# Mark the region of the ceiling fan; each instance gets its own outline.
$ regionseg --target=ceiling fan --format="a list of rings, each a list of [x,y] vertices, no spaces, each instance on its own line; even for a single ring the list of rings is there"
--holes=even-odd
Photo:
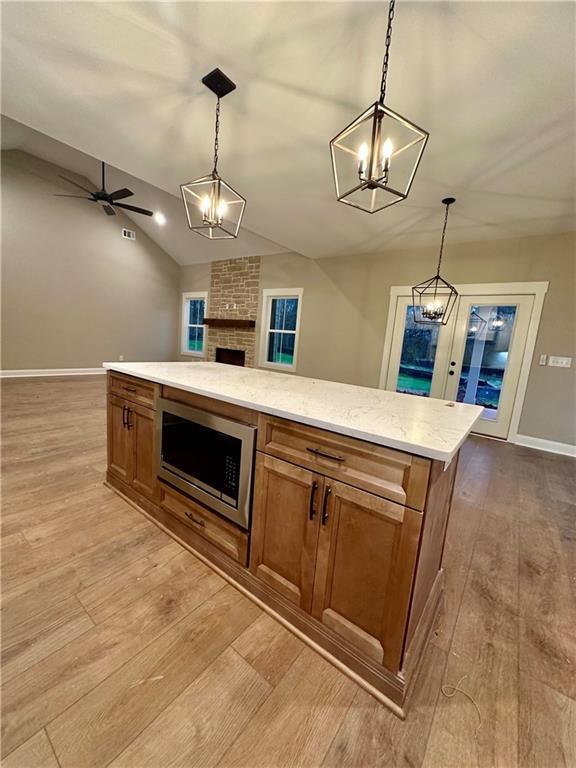
[[[102,161],[102,188],[95,193],[74,181],[64,176],[59,177],[87,193],[90,196],[78,195],[58,194],[54,195],[80,199],[84,199],[101,204],[105,212],[109,216],[116,215],[114,208],[118,208],[123,209],[148,216],[153,216],[153,212],[143,208],[118,202],[133,195],[132,191],[126,188],[119,189],[110,193],[107,192],[105,182],[105,163]]]

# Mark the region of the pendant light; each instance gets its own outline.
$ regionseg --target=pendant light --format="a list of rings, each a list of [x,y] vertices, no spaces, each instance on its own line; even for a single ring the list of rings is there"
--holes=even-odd
[[[412,288],[412,298],[414,321],[423,324],[446,325],[455,304],[458,294],[455,287],[441,277],[440,272],[449,208],[456,201],[452,196],[442,199],[442,204],[446,206],[437,270],[435,276],[417,285]]]
[[[246,204],[246,200],[219,176],[217,168],[218,162],[220,118],[220,99],[237,87],[220,69],[216,68],[202,79],[202,83],[208,87],[217,97],[215,125],[214,158],[213,169],[211,173],[181,186],[181,192],[190,229],[209,239],[231,239],[237,237]]]
[[[337,197],[339,201],[370,213],[375,213],[406,198],[409,192],[429,135],[426,131],[420,128],[385,105],[386,87],[395,0],[390,0],[379,99],[329,142]]]

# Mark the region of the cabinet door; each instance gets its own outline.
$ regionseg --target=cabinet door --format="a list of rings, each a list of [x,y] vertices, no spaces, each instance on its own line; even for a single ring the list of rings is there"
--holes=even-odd
[[[127,426],[127,415],[128,403],[123,399],[110,395],[108,399],[107,419],[108,441],[108,470],[126,483],[130,482],[132,458],[131,451],[131,436]]]
[[[250,568],[257,577],[307,612],[311,609],[317,540],[319,527],[319,504],[323,489],[323,478],[309,471],[258,452],[256,461],[255,494],[253,513],[251,556]]]
[[[344,484],[326,479],[323,496],[312,613],[315,617],[375,661],[395,671],[400,669],[402,651],[421,521],[421,513]]]
[[[159,497],[159,482],[157,476],[155,422],[155,412],[145,407],[129,403],[128,421],[132,444],[132,472],[131,483],[133,488],[143,495],[156,501]]]

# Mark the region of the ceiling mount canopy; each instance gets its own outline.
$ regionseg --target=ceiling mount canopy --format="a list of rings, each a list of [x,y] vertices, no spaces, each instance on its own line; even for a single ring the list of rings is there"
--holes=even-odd
[[[429,135],[426,131],[387,107],[385,101],[393,18],[395,10],[395,0],[390,0],[379,98],[336,136],[330,142],[332,165],[337,197],[339,201],[370,213],[375,213],[406,198],[409,192]]]
[[[221,178],[218,172],[220,116],[220,100],[235,89],[237,85],[220,70],[216,68],[202,78],[202,83],[212,91],[216,96],[214,155],[213,166],[211,173],[181,186],[181,192],[190,229],[209,239],[231,239],[237,237],[246,204],[246,200]]]
[[[447,324],[458,296],[456,288],[442,278],[440,273],[449,209],[456,200],[452,196],[442,199],[442,204],[446,206],[437,269],[435,276],[417,285],[412,287],[412,301],[415,323],[442,325]]]

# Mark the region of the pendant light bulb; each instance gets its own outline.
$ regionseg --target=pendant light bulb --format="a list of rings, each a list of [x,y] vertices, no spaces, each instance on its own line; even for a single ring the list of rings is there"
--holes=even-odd
[[[361,180],[365,180],[368,162],[369,150],[368,144],[364,141],[360,146],[357,154],[358,160],[358,175]]]

